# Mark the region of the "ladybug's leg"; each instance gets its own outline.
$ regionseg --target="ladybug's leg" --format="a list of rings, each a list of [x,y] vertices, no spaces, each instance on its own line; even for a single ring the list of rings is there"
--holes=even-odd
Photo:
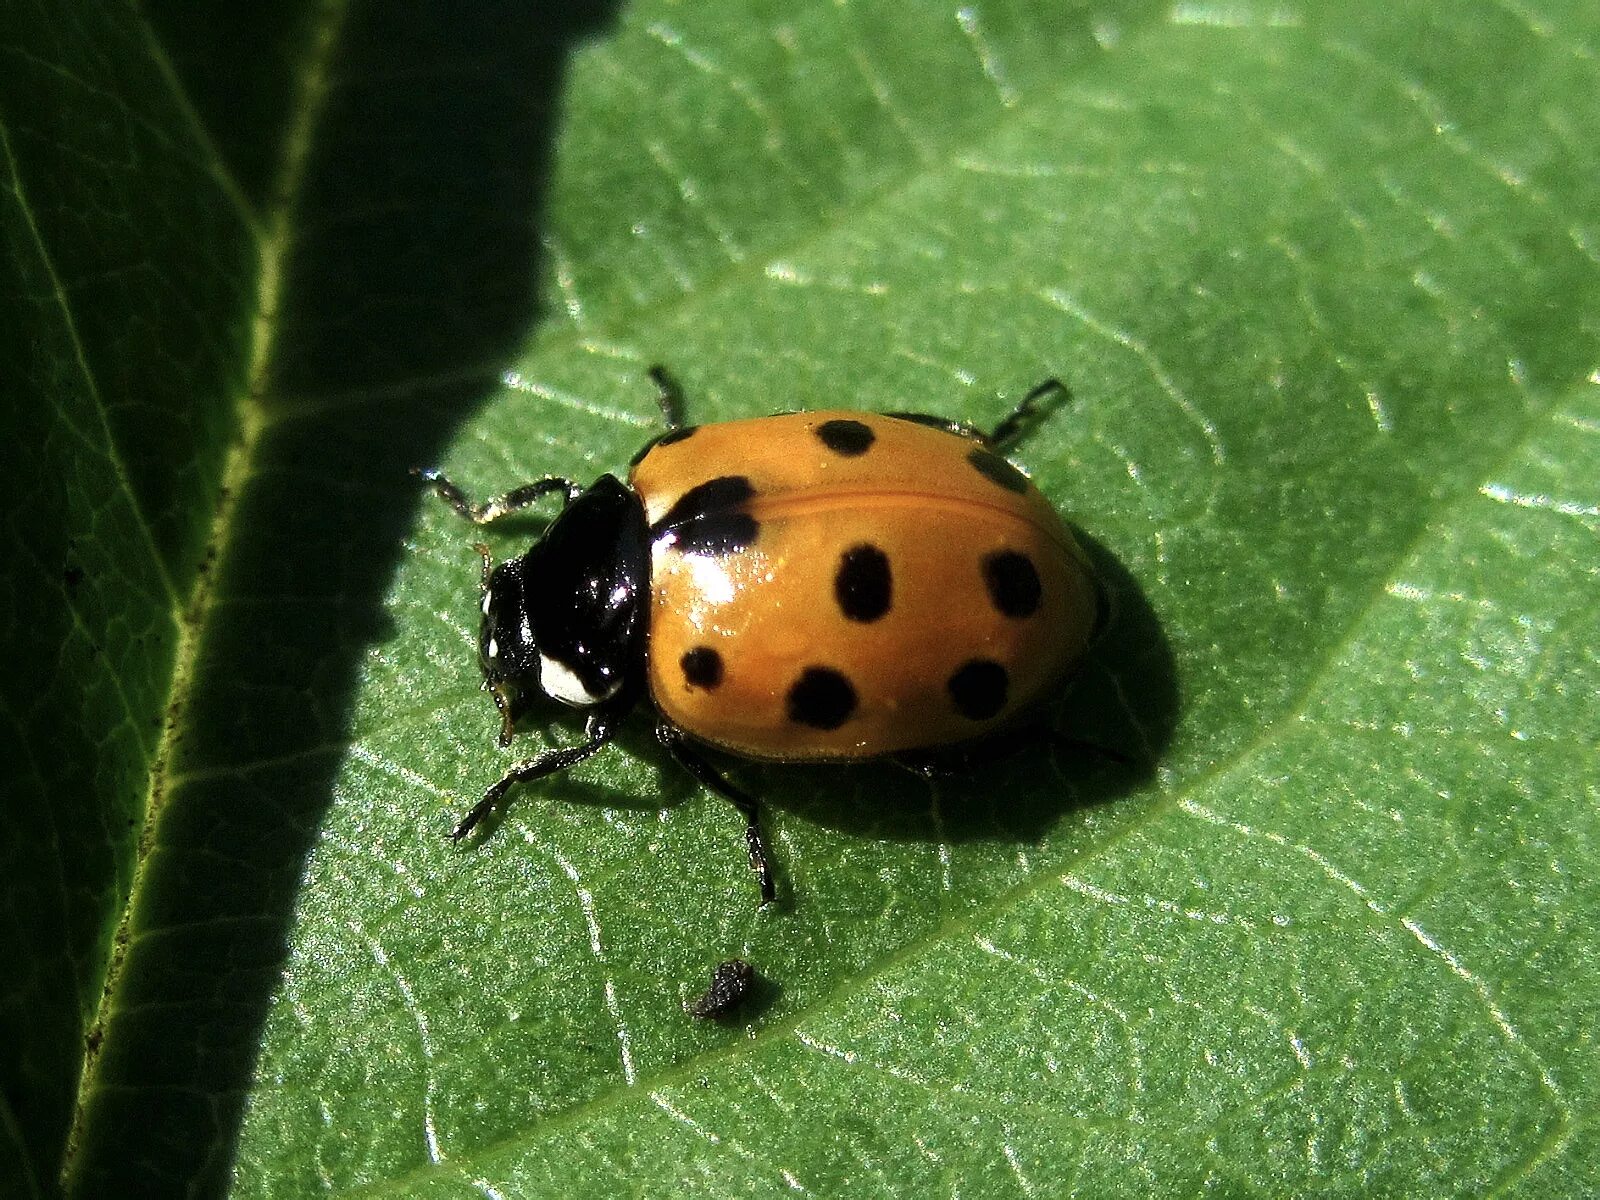
[[[1027,425],[1040,417],[1040,404],[1047,396],[1056,395],[1059,403],[1071,402],[1072,396],[1070,390],[1059,380],[1053,377],[1045,380],[1030,390],[1012,412],[1005,417],[985,438],[994,448],[1004,452],[1015,443]]]
[[[758,801],[726,780],[689,745],[682,731],[668,722],[660,722],[656,730],[657,739],[678,763],[705,787],[733,803],[747,819],[746,837],[750,866],[758,878],[762,904],[771,903],[776,895],[765,841],[760,827]]]
[[[579,745],[548,750],[534,758],[516,763],[494,784],[488,788],[479,802],[458,824],[450,835],[451,840],[459,841],[467,836],[480,822],[500,805],[509,789],[519,783],[528,782],[564,771],[592,756],[614,737],[626,707],[601,709],[591,712],[586,727],[587,741]]]
[[[486,525],[512,512],[530,505],[548,494],[562,492],[567,504],[578,498],[584,489],[566,478],[550,476],[520,486],[504,494],[480,503],[474,503],[451,481],[439,471],[432,469],[413,468],[412,473],[432,485],[434,492],[463,518],[477,525]]]
[[[684,424],[683,401],[681,389],[675,379],[660,365],[652,365],[647,371],[657,390],[657,402],[664,422],[669,432],[682,428]]]

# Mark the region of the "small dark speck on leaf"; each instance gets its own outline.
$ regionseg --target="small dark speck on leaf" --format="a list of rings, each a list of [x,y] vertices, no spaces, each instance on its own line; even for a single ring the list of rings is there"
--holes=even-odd
[[[710,986],[700,998],[685,1005],[686,1012],[698,1018],[719,1018],[731,1014],[750,993],[758,977],[751,965],[740,959],[731,959],[721,963],[714,969]]]

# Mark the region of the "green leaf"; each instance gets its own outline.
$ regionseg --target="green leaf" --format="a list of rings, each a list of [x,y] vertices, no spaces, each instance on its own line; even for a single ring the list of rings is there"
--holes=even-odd
[[[625,9],[490,4],[426,19],[344,2],[210,12],[31,7],[7,22],[0,80],[0,371],[9,395],[5,682],[0,1168],[5,1194],[421,1195],[1391,1193],[1593,1194],[1600,1095],[1600,773],[1596,773],[1600,390],[1600,23],[1585,5],[1141,4],[1066,10],[1037,3],[680,5],[652,0]],[[732,765],[769,806],[783,902],[758,911],[736,814],[663,764],[646,726],[571,774],[526,790],[488,839],[463,851],[443,836],[508,762],[474,666],[478,534],[420,495],[408,467],[439,464],[478,496],[539,475],[617,472],[657,425],[646,367],[663,361],[682,379],[696,421],[799,407],[921,408],[988,426],[1034,381],[1059,374],[1076,394],[1016,455],[1086,533],[1116,599],[1116,618],[1061,710],[1074,735],[1148,756],[1148,772],[1043,752],[935,786],[887,770]],[[681,1007],[735,953],[769,982],[737,1023],[693,1022]],[[577,737],[560,715],[528,723],[519,753]],[[534,519],[490,532],[497,554],[526,544]]]
[[[246,214],[230,201],[154,56],[147,30],[126,11],[64,12],[9,5],[0,40],[0,373],[5,418],[0,466],[7,493],[0,551],[6,566],[0,604],[6,663],[0,688],[0,874],[6,880],[0,918],[0,1194],[23,1196],[52,1190],[72,1115],[80,1068],[102,998],[110,950],[134,876],[147,799],[162,789],[159,748],[169,724],[175,652],[206,549],[246,368],[250,288],[257,252]]]

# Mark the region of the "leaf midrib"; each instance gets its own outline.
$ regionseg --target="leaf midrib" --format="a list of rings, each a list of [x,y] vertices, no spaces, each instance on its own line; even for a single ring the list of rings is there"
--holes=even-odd
[[[255,467],[257,449],[268,427],[259,402],[272,363],[283,264],[291,245],[290,222],[311,146],[312,135],[326,98],[329,69],[349,0],[327,0],[300,85],[285,143],[284,163],[272,210],[263,224],[255,225],[258,268],[246,388],[232,398],[239,432],[222,470],[218,505],[206,543],[220,564],[226,560],[235,542],[235,517]],[[102,1035],[116,1007],[122,973],[132,941],[130,927],[141,900],[147,862],[170,789],[166,775],[185,731],[185,719],[195,687],[201,648],[210,625],[207,615],[220,569],[198,572],[186,604],[180,605],[173,589],[179,635],[174,654],[168,709],[175,716],[163,723],[162,734],[150,763],[149,784],[130,886],[112,942],[99,1008],[90,1027],[60,1171],[63,1191],[73,1193],[89,1098],[95,1091],[106,1039]],[[201,145],[215,157],[217,152],[141,11],[135,14],[160,65],[162,77]],[[242,192],[219,157],[213,171],[224,176],[219,185],[235,206],[242,201]]]

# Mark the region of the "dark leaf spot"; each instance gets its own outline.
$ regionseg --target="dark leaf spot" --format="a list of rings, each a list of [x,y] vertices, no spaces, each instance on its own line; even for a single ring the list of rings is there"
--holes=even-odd
[[[699,999],[685,1006],[690,1015],[701,1018],[717,1018],[730,1014],[750,994],[756,983],[756,973],[749,963],[739,959],[732,959],[719,964],[714,970],[710,987]]]

